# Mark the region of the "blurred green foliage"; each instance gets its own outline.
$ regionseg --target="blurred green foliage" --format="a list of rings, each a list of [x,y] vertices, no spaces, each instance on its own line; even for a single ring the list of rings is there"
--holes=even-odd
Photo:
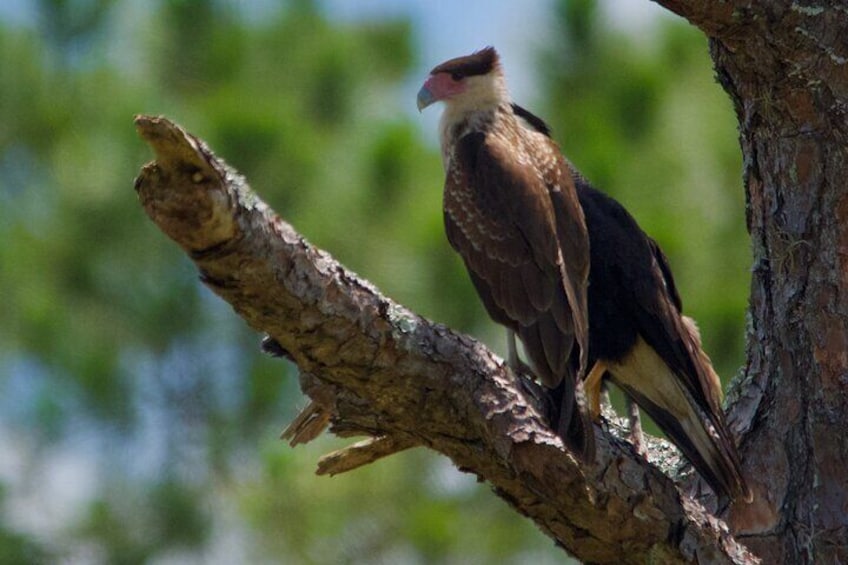
[[[71,561],[126,563],[162,561],[329,563],[546,563],[562,559],[550,541],[470,477],[457,473],[445,459],[417,449],[333,480],[313,476],[316,458],[341,443],[328,437],[293,451],[275,437],[302,402],[293,367],[258,354],[258,337],[198,282],[193,265],[144,217],[132,190],[132,176],[151,154],[131,128],[135,113],[166,114],[208,141],[216,152],[245,174],[262,197],[313,241],[397,300],[431,318],[477,335],[500,351],[503,334],[488,321],[442,231],[440,158],[414,118],[394,100],[416,64],[412,22],[394,21],[334,23],[311,1],[297,0],[249,11],[237,3],[208,0],[164,0],[153,3],[40,0],[34,26],[0,25],[0,312],[0,563]],[[669,253],[688,311],[701,321],[706,345],[723,376],[731,375],[741,362],[748,261],[734,124],[729,103],[714,83],[703,37],[681,23],[664,22],[652,37],[633,37],[607,29],[593,0],[557,3],[550,47],[538,57],[544,84],[537,113],[549,118],[566,153],[595,183],[621,200]]]

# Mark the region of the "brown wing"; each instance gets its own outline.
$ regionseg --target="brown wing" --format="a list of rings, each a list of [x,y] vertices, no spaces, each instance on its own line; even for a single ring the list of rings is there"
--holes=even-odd
[[[544,142],[537,138],[537,143],[545,143],[548,149],[547,154],[555,163],[544,170],[543,175],[555,212],[557,233],[564,264],[564,280],[567,297],[574,316],[576,338],[580,347],[579,374],[582,379],[585,375],[588,358],[588,317],[587,290],[590,267],[589,238],[583,210],[576,194],[575,178],[583,178],[562,155],[551,136],[551,128],[544,120],[517,104],[513,103],[511,108],[518,121],[526,125],[528,129],[544,136]]]
[[[507,145],[493,136],[477,132],[463,136],[457,143],[454,164],[448,172],[445,190],[445,223],[449,241],[463,258],[488,311],[494,319],[516,331],[526,344],[538,342],[541,350],[527,353],[547,386],[554,388],[568,371],[568,359],[575,337],[574,315],[566,292],[563,260],[557,235],[556,216],[547,185],[537,174],[536,169],[516,163]]]
[[[557,233],[564,266],[564,282],[566,293],[573,315],[576,339],[580,347],[579,368],[578,374],[580,379],[585,378],[588,358],[589,328],[587,294],[590,267],[589,236],[583,211],[577,196],[570,165],[561,156],[557,150],[558,166],[549,173],[550,196],[555,210]]]
[[[587,340],[586,278],[588,274],[588,240],[582,214],[575,214],[580,227],[561,231],[557,225],[569,208],[556,211],[552,199],[577,201],[572,184],[558,185],[559,179],[570,179],[570,173],[554,170],[542,176],[537,168],[518,163],[509,147],[497,137],[477,132],[465,135],[457,141],[454,158],[447,174],[444,205],[446,229],[449,241],[462,257],[483,303],[493,319],[516,332],[537,375],[549,389],[561,387],[560,432],[564,426],[579,429],[574,439],[574,429],[566,431],[584,454],[591,452],[591,430],[575,401],[575,374],[569,360],[576,339],[584,358]],[[582,256],[578,244],[581,238],[574,236],[575,243],[569,253],[579,258],[576,270],[565,264],[559,234],[573,231],[578,235],[582,226]],[[571,282],[568,275],[573,270],[583,279]]]

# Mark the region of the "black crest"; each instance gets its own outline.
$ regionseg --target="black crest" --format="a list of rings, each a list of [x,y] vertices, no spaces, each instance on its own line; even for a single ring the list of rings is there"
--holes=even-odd
[[[492,71],[499,63],[499,57],[494,47],[489,46],[470,55],[455,58],[442,63],[434,68],[430,74],[444,73],[448,73],[462,77],[466,76],[485,75]]]

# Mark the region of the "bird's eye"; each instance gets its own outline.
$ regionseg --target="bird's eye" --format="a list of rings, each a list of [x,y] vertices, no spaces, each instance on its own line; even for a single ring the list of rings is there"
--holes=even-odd
[[[452,72],[451,75],[450,75],[453,81],[459,81],[463,79],[464,75],[460,72]]]

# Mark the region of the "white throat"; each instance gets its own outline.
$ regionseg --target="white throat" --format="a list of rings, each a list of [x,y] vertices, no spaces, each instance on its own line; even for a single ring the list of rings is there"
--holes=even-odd
[[[491,123],[498,108],[511,103],[511,99],[502,73],[499,69],[488,75],[468,77],[466,90],[460,94],[445,101],[445,106],[439,124],[439,130],[443,161],[443,165],[447,168],[450,157],[449,153],[456,140],[467,132],[481,129],[486,123]]]

